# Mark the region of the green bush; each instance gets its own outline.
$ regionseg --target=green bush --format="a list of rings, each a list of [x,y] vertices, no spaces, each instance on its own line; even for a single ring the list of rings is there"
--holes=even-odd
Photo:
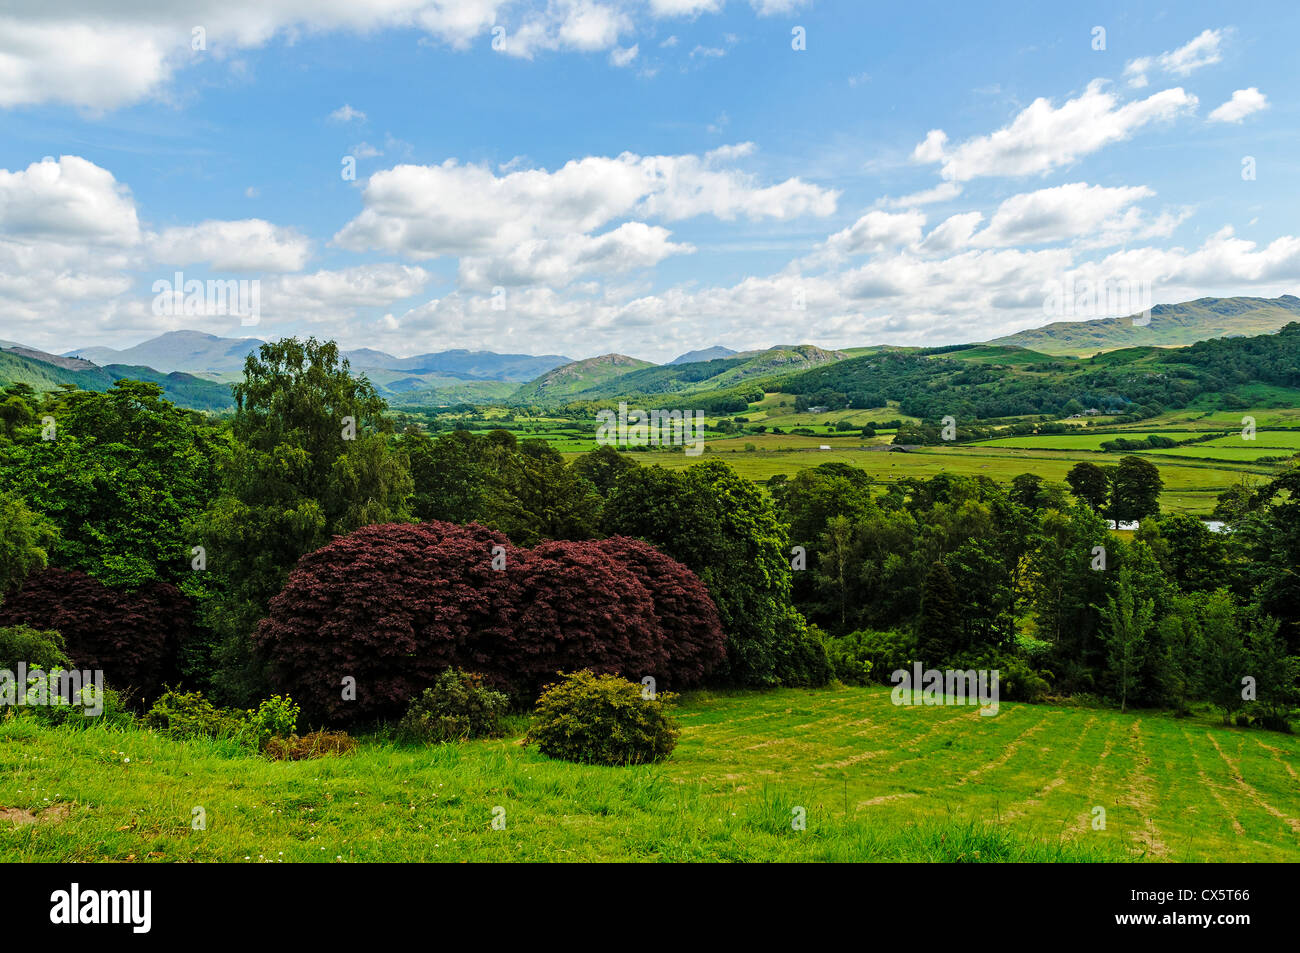
[[[86,685],[74,692],[67,686],[68,698],[63,695],[61,686],[51,686],[50,678],[69,670],[59,667],[43,670],[35,677],[30,674],[34,667],[30,666],[25,695],[25,704],[15,709],[18,714],[25,714],[47,725],[74,727],[106,726],[127,727],[134,723],[134,716],[119,693],[105,686],[99,689],[94,684]]]
[[[286,737],[295,734],[300,709],[287,694],[283,696],[277,694],[262,702],[256,710],[250,710],[246,719],[246,727],[260,751],[274,737]]]
[[[953,660],[950,667],[958,670],[974,669],[997,670],[999,674],[999,696],[1001,700],[1031,702],[1041,701],[1051,687],[1049,681],[1050,673],[1036,670],[1024,659],[988,648],[981,652],[964,653]]]
[[[45,671],[72,668],[71,663],[66,654],[64,640],[60,633],[53,631],[41,631],[25,625],[0,628],[0,669],[16,672],[19,663],[25,663],[29,669],[39,668]]]
[[[827,655],[834,677],[843,684],[860,686],[870,684],[874,664],[865,649],[865,632],[855,632],[839,638],[822,635]]]
[[[890,674],[899,669],[910,671],[917,652],[916,636],[909,632],[892,631],[858,630],[836,639],[827,639],[827,648],[838,679],[847,684],[865,684],[867,674],[875,683],[890,684]]]
[[[232,738],[241,735],[246,727],[245,717],[237,712],[217,708],[198,691],[185,693],[170,689],[156,701],[145,717],[146,725],[178,738],[206,737],[211,738]]]
[[[524,739],[526,745],[536,744],[542,753],[552,758],[581,763],[616,765],[652,763],[667,758],[675,745],[679,730],[665,708],[677,697],[664,692],[652,697],[644,696],[642,686],[614,675],[600,675],[585,670],[566,675],[539,698],[532,723]]]
[[[498,737],[505,733],[503,719],[509,708],[509,700],[505,694],[487,687],[481,675],[449,668],[440,675],[433,686],[412,700],[398,727],[399,734],[406,739],[428,743],[461,741],[471,738]]]
[[[833,668],[827,654],[827,649],[817,627],[806,627],[800,624],[788,637],[777,644],[778,663],[777,667],[782,685],[789,687],[820,687],[826,685],[834,676]]]

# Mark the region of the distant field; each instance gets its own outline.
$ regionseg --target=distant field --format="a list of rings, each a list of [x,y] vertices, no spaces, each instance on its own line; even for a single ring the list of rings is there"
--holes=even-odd
[[[1297,862],[1300,858],[1300,802],[1296,780],[1300,738],[1219,726],[1210,718],[1004,703],[993,718],[966,707],[896,707],[885,687],[688,695],[679,713],[684,732],[672,760],[657,766],[602,768],[551,761],[511,739],[420,748],[366,740],[354,756],[276,764],[211,741],[178,742],[146,731],[40,729],[25,719],[0,721],[0,861],[127,862],[583,861],[924,861],[1095,860]],[[190,827],[195,806],[206,811],[206,831]],[[492,829],[493,808],[505,810],[506,829]],[[1105,811],[1104,830],[1092,827],[1099,807]],[[791,820],[802,813],[807,829],[796,831]]]
[[[1040,451],[967,445],[928,448],[907,453],[853,449],[804,449],[743,451],[746,437],[708,443],[704,457],[687,457],[679,452],[637,455],[641,463],[656,463],[669,467],[687,466],[705,459],[722,459],[744,476],[762,482],[777,474],[792,476],[800,470],[829,462],[845,463],[861,469],[880,481],[891,481],[905,477],[927,478],[943,471],[975,476],[984,475],[1005,484],[1020,473],[1031,472],[1051,481],[1062,482],[1070,468],[1081,460],[1112,462],[1107,456],[1086,451]],[[1166,487],[1161,499],[1163,507],[1172,511],[1206,515],[1213,510],[1218,495],[1250,473],[1265,477],[1274,471],[1273,466],[1189,461],[1172,462],[1144,452],[1144,456],[1159,467]]]

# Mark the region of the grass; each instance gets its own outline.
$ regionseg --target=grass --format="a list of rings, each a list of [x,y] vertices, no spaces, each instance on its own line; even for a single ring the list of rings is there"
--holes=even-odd
[[[269,762],[221,742],[174,740],[142,730],[50,729],[22,717],[0,722],[0,807],[30,812],[36,823],[0,822],[0,861],[304,861],[519,860],[806,861],[1189,860],[1294,861],[1300,859],[1300,809],[1295,770],[1300,743],[1295,737],[1218,726],[1209,719],[1004,703],[997,717],[981,717],[970,707],[894,707],[885,687],[688,695],[679,712],[683,733],[673,759],[661,765],[609,769],[555,762],[517,744],[521,721],[510,739],[418,748],[367,739],[355,755],[302,762]],[[1095,807],[1106,809],[1106,830],[1092,829]],[[206,811],[206,830],[191,828],[194,808]],[[491,826],[496,807],[505,810],[505,830]],[[791,826],[797,808],[806,816],[806,831]]]

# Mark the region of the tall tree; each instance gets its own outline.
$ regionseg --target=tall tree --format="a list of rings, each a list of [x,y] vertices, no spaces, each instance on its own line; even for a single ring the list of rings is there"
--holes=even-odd
[[[236,443],[223,470],[223,493],[198,523],[206,551],[208,578],[195,585],[206,620],[222,639],[215,656],[223,674],[212,687],[227,700],[240,701],[264,688],[263,672],[252,652],[251,634],[299,557],[360,526],[408,519],[407,499],[412,490],[408,459],[390,446],[391,423],[384,415],[386,405],[366,378],[353,377],[334,343],[289,339],[264,345],[246,360],[243,381],[235,386],[236,411],[231,425]]]
[[[943,561],[935,561],[927,574],[923,588],[917,629],[919,656],[925,665],[934,667],[945,663],[958,651],[962,622],[962,604],[952,577]]]
[[[1104,469],[1099,466],[1086,462],[1081,462],[1074,465],[1066,475],[1066,481],[1075,497],[1102,513],[1106,509],[1110,494],[1110,482]]]
[[[1133,570],[1125,565],[1119,572],[1119,581],[1114,594],[1107,597],[1107,603],[1101,610],[1101,635],[1107,650],[1108,667],[1115,681],[1121,704],[1121,711],[1125,711],[1129,697],[1137,690],[1147,657],[1148,641],[1154,622],[1154,605],[1151,600],[1143,598],[1135,584]]]
[[[1114,473],[1111,506],[1111,518],[1117,521],[1132,521],[1159,514],[1159,497],[1164,485],[1158,468],[1153,464],[1137,456],[1127,455],[1120,459]]]

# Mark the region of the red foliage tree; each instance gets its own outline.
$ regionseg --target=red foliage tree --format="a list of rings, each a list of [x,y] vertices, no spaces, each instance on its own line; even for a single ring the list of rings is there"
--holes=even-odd
[[[80,669],[103,670],[106,684],[146,702],[156,697],[165,685],[178,679],[177,656],[179,646],[193,627],[193,604],[176,586],[160,582],[150,583],[133,592],[115,589],[82,572],[47,569],[27,577],[21,589],[7,597],[0,607],[0,626],[24,624],[43,630],[56,630],[64,636],[68,658]]]
[[[681,689],[698,685],[726,656],[725,638],[717,609],[703,582],[684,565],[641,540],[617,536],[600,541],[598,545],[635,575],[649,591],[661,625],[668,636],[668,649],[663,664],[656,668],[647,668],[643,673],[655,676],[659,688]]]
[[[520,557],[503,536],[480,526],[433,523],[368,525],[301,558],[282,592],[271,600],[269,616],[260,623],[255,640],[270,662],[273,686],[290,693],[308,715],[336,723],[401,714],[407,701],[432,684],[438,673],[451,666],[485,671],[485,662],[495,654],[493,632],[506,627],[513,602],[505,592],[511,577],[492,568],[493,546],[504,546],[508,566]],[[345,697],[345,678],[355,679],[355,699]]]
[[[638,679],[646,675],[676,686],[695,684],[724,653],[716,609],[699,579],[682,565],[637,541],[547,542],[527,551],[511,546],[503,536],[480,526],[433,522],[365,527],[302,558],[257,631],[256,641],[270,662],[273,685],[291,694],[308,716],[336,723],[399,716],[408,702],[449,666],[480,672],[492,683],[520,694],[533,693],[561,670],[592,669]],[[493,547],[504,547],[505,569],[493,569]],[[355,699],[344,696],[344,678],[355,678]]]

